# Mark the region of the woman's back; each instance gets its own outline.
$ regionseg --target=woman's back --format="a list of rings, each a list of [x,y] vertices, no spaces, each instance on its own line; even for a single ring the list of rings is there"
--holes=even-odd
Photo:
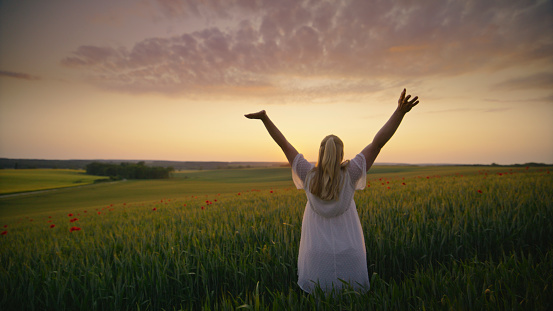
[[[353,197],[355,189],[363,189],[366,183],[366,172],[364,155],[358,154],[341,174],[341,187],[338,197],[334,200],[323,200],[309,191],[310,179],[314,176],[313,165],[304,159],[303,155],[298,154],[294,160],[292,166],[293,179],[297,189],[304,189],[308,200],[304,213],[298,260],[298,284],[305,292],[312,292],[317,284],[326,292],[330,292],[333,288],[338,290],[343,287],[342,279],[358,290],[368,290],[369,286],[364,239],[361,226]]]

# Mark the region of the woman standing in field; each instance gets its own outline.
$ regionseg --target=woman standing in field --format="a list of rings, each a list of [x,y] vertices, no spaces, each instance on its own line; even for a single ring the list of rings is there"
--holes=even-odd
[[[364,189],[366,182],[366,173],[373,164],[381,149],[393,135],[407,112],[420,102],[416,96],[412,100],[404,88],[400,96],[397,108],[387,122],[375,136],[372,142],[350,161],[343,161],[344,151],[343,143],[337,136],[331,135],[324,138],[320,146],[317,166],[313,166],[290,144],[269,118],[265,111],[244,115],[248,118],[261,120],[271,136],[283,151],[292,167],[293,180],[297,188],[306,190],[307,202],[303,218],[298,263],[298,284],[304,291],[311,293],[318,284],[324,292],[341,289],[344,281],[358,290],[368,290],[370,286],[368,276],[365,244],[361,225],[353,197],[354,191]]]

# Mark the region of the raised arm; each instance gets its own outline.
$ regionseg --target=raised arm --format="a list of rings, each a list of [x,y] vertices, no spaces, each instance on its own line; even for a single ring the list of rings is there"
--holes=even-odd
[[[273,139],[280,147],[284,153],[291,166],[295,158],[298,153],[296,149],[288,142],[284,136],[280,131],[274,124],[270,119],[264,109],[262,111],[245,115],[248,119],[258,119],[262,121],[270,135]]]
[[[419,103],[417,95],[409,101],[411,95],[406,95],[406,88],[402,92],[398,101],[398,106],[390,118],[374,137],[373,141],[362,150],[362,153],[366,160],[366,167],[367,171],[371,167],[383,146],[386,144],[396,131],[406,113]]]

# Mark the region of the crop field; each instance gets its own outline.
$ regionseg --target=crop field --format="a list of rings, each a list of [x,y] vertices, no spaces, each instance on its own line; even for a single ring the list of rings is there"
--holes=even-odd
[[[305,193],[293,187],[289,169],[263,169],[179,172],[173,179],[160,181],[131,181],[98,184],[18,197],[0,198],[0,260],[0,310],[163,310],[409,310],[549,310],[553,309],[553,177],[549,168],[461,167],[374,167],[369,174],[367,189],[357,192],[355,198],[364,232],[371,289],[364,294],[349,290],[326,296],[321,293],[306,295],[297,286],[297,260],[303,211],[306,203]]]
[[[18,193],[30,191],[36,191],[67,187],[71,187],[90,184],[102,177],[86,175],[83,171],[62,169],[58,170],[46,169],[26,169],[20,170],[8,169],[0,170],[0,195]]]

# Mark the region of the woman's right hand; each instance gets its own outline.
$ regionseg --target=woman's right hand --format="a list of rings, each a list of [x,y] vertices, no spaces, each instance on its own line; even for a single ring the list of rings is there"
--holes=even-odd
[[[415,106],[419,103],[418,98],[418,96],[416,96],[411,100],[409,102],[411,95],[406,95],[406,90],[405,88],[402,92],[398,101],[398,107],[397,109],[404,114],[408,112]]]
[[[267,115],[265,110],[264,110],[254,113],[247,114],[244,116],[250,119],[263,119]]]

